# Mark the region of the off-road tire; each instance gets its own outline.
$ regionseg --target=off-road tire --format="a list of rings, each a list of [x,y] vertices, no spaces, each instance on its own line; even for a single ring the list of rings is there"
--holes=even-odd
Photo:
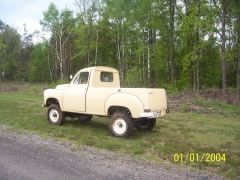
[[[79,114],[78,119],[80,123],[85,123],[90,121],[93,116],[91,115],[80,115]]]
[[[142,130],[150,131],[155,127],[156,123],[156,118],[148,119],[146,118],[142,118],[138,120],[135,125],[137,129]]]
[[[123,137],[127,138],[133,135],[134,126],[132,118],[126,113],[124,112],[115,112],[111,117],[112,121],[109,128],[113,136],[119,137]]]
[[[47,112],[48,120],[49,123],[55,125],[61,125],[64,121],[65,117],[63,112],[61,110],[59,106],[60,105],[55,104],[51,104],[53,105],[50,105]]]

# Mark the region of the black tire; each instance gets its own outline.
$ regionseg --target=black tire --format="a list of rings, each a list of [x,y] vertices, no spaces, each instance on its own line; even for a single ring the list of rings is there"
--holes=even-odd
[[[134,126],[132,118],[130,116],[123,112],[115,112],[111,117],[112,121],[110,125],[110,130],[113,136],[120,137],[125,137],[127,138],[133,135]]]
[[[136,128],[140,130],[145,130],[150,131],[155,127],[156,123],[156,118],[149,119],[147,118],[143,118],[139,119],[136,123]]]
[[[89,122],[93,116],[91,115],[79,115],[78,118],[80,123],[82,123]]]
[[[51,124],[56,125],[61,125],[64,121],[65,117],[63,112],[62,112],[60,108],[57,104],[53,104],[49,106],[47,114],[48,118],[48,122]]]

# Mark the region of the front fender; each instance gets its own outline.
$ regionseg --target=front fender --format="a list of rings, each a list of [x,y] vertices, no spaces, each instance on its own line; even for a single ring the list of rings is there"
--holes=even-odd
[[[46,89],[44,92],[44,105],[46,105],[46,103],[49,98],[56,99],[59,103],[60,108],[62,108],[62,98],[63,90],[55,89]]]
[[[140,99],[137,97],[131,94],[124,93],[118,92],[120,93],[116,93],[108,97],[106,101],[105,102],[105,112],[106,116],[108,113],[108,109],[112,106],[120,106],[125,107],[129,109],[131,113],[133,118],[139,118],[140,114],[140,113],[144,112],[144,108],[142,103]]]

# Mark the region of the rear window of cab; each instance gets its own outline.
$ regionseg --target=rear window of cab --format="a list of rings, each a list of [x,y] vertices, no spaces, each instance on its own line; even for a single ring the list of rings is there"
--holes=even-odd
[[[100,78],[101,82],[113,82],[113,73],[111,72],[101,72],[100,74]]]

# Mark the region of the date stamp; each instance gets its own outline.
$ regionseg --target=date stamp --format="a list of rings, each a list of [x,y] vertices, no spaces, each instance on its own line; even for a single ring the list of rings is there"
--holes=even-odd
[[[173,154],[173,161],[176,162],[182,163],[183,162],[210,162],[208,163],[215,162],[225,162],[226,160],[226,154],[224,153],[196,153],[190,152],[192,153],[177,153]]]

